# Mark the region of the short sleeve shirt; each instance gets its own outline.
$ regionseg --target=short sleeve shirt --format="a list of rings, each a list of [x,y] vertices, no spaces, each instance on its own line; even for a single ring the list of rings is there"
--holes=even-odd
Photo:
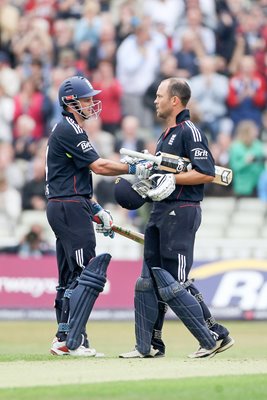
[[[92,187],[92,173],[89,168],[90,164],[98,159],[99,155],[93,147],[86,133],[77,123],[73,115],[64,111],[61,121],[55,125],[49,138],[46,153],[46,195],[48,199],[58,197],[66,197],[78,195],[92,197],[93,188]]]
[[[177,115],[176,122],[177,125],[169,129],[161,135],[157,143],[156,152],[167,153],[182,157],[189,158],[192,164],[192,168],[201,173],[212,176],[215,176],[214,159],[208,147],[208,142],[207,138],[190,120],[190,115],[189,110],[186,109]],[[192,201],[197,202],[202,200],[204,195],[204,184],[198,185],[176,185],[175,191],[165,200],[168,201],[173,200]]]

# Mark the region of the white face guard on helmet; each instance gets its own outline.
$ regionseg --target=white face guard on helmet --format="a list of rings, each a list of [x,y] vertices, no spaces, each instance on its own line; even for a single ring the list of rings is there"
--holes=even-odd
[[[74,111],[78,113],[83,119],[97,119],[102,110],[102,102],[99,100],[92,100],[90,104],[87,106],[82,106],[82,105],[80,101],[77,97],[73,95],[69,95],[62,98],[62,102],[67,106],[69,107]]]

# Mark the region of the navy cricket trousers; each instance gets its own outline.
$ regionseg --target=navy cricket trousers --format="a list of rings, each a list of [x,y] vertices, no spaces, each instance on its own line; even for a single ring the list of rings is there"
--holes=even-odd
[[[48,201],[47,210],[47,218],[50,225],[56,236],[56,247],[58,270],[59,287],[69,287],[72,282],[79,276],[82,270],[95,255],[96,240],[92,220],[92,212],[90,199],[82,196],[72,196],[74,197],[51,199]]]
[[[174,278],[180,282],[185,282],[192,267],[195,237],[197,231],[201,223],[201,211],[200,204],[187,201],[174,201],[168,202],[154,203],[152,211],[145,232],[145,237],[144,258],[147,265],[150,269],[154,267],[159,267],[167,270]]]

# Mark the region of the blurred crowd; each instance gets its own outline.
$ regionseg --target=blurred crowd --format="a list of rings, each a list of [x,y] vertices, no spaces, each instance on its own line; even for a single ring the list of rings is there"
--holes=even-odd
[[[95,88],[103,90],[98,97],[102,102],[103,110],[98,120],[88,121],[88,136],[101,156],[108,158],[120,159],[119,148],[126,147],[140,151],[145,149],[154,152],[156,139],[164,128],[159,120],[155,117],[154,102],[157,86],[162,79],[172,76],[187,78],[192,90],[192,98],[189,105],[192,119],[197,126],[206,132],[217,165],[229,166],[234,172],[233,184],[227,188],[211,184],[206,187],[207,195],[237,196],[252,196],[267,201],[267,172],[265,166],[267,137],[267,0],[73,0],[0,0],[0,222],[15,226],[24,210],[45,210],[46,200],[44,196],[45,165],[45,154],[47,139],[61,112],[57,97],[58,87],[65,78],[77,74],[86,76]],[[114,179],[98,176],[95,180],[95,194],[102,206],[106,207],[114,203],[113,191]],[[128,216],[140,226],[145,217],[132,211]]]

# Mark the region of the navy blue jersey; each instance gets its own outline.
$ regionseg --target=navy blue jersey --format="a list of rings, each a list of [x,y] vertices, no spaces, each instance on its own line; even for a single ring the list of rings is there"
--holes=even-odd
[[[208,141],[205,135],[197,129],[195,125],[190,120],[189,110],[186,109],[177,115],[176,120],[177,125],[169,129],[161,135],[157,143],[156,152],[160,152],[167,153],[191,159],[192,168],[201,173],[215,177],[214,160],[208,146]],[[204,184],[198,185],[176,185],[175,191],[164,201],[176,200],[199,202],[203,199],[204,191]]]
[[[88,166],[99,158],[99,156],[88,139],[86,132],[79,126],[74,118],[73,114],[64,111],[62,119],[53,129],[48,141],[46,160],[46,194],[47,198],[64,197],[78,195],[87,196],[91,199],[93,190],[92,185],[92,174]]]

